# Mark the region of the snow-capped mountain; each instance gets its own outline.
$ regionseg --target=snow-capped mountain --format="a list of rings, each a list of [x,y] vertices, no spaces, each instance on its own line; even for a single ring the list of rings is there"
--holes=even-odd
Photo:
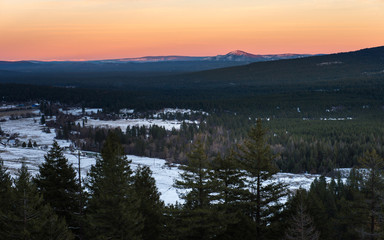
[[[313,55],[307,54],[281,54],[259,55],[252,54],[244,51],[239,50],[235,50],[228,53],[224,55],[210,56],[202,57],[180,56],[150,56],[134,58],[126,58],[118,59],[102,60],[96,61],[99,62],[109,63],[135,62],[171,62],[194,61],[202,61],[225,62],[252,62],[267,61],[283,59],[288,59],[306,57]]]
[[[213,57],[210,58],[210,60],[215,61],[233,61],[252,62],[267,61],[283,59],[288,59],[305,57],[312,56],[308,54],[279,54],[261,55],[257,55],[249,53],[240,50],[236,50],[228,53],[224,55],[220,55]]]

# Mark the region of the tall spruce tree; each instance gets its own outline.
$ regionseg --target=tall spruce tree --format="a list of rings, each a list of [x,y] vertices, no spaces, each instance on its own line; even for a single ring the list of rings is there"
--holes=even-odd
[[[12,182],[9,173],[7,173],[5,168],[4,167],[3,162],[0,158],[0,235],[3,235],[5,230],[7,230],[6,228],[7,216],[9,213],[11,207],[12,201]]]
[[[131,240],[142,239],[143,219],[139,211],[140,203],[134,189],[133,184],[132,170],[121,146],[116,135],[110,133],[101,151],[101,158],[96,159],[96,164],[92,166],[88,176],[88,181],[87,185],[89,190],[90,195],[86,212],[86,217],[88,225],[87,234],[90,239],[122,239]]]
[[[163,201],[160,200],[160,193],[159,193],[155,183],[155,180],[152,176],[152,172],[148,166],[138,166],[135,172],[134,179],[134,188],[137,195],[140,198],[139,211],[143,217],[143,222],[144,224],[142,232],[142,240],[152,240],[161,239],[163,232],[163,217],[162,217],[164,205]]]
[[[331,186],[335,184],[334,179],[332,184],[330,183],[328,184],[326,179],[323,175],[319,179],[315,179],[312,183],[310,189],[308,193],[308,201],[311,204],[308,206],[308,210],[311,215],[317,228],[321,233],[321,239],[333,239],[338,236],[335,235],[334,227],[337,223],[336,220],[336,216],[338,212],[337,201],[337,196],[334,191],[333,186]]]
[[[13,196],[12,197],[12,204],[4,222],[5,231],[1,232],[2,239],[51,239],[66,240],[73,239],[73,234],[69,231],[64,219],[59,219],[58,217],[49,205],[44,203],[43,199],[38,192],[35,184],[31,181],[31,177],[27,170],[26,166],[23,164],[22,168],[18,172],[18,176],[14,183],[15,187]]]
[[[213,196],[215,200],[215,207],[222,212],[224,221],[222,223],[226,230],[222,233],[217,235],[215,239],[243,239],[252,238],[252,235],[244,222],[244,203],[247,191],[245,187],[245,172],[240,169],[239,163],[234,150],[231,150],[228,155],[223,157],[219,154],[212,162],[211,181],[215,183],[216,185],[214,189]]]
[[[55,140],[52,146],[48,153],[44,156],[45,161],[39,168],[39,174],[34,179],[39,191],[43,196],[45,202],[51,206],[59,217],[64,217],[71,230],[78,236],[80,235],[80,217],[81,187],[76,178],[76,173],[72,165],[68,163],[68,160],[64,157],[63,150]]]
[[[264,239],[267,231],[267,227],[272,219],[277,216],[282,209],[283,205],[279,200],[283,197],[287,195],[286,186],[281,183],[271,182],[273,174],[277,173],[278,169],[274,161],[274,156],[271,151],[269,146],[266,142],[266,131],[262,126],[261,120],[258,118],[256,126],[250,130],[247,141],[245,140],[244,144],[239,146],[239,156],[242,167],[247,173],[246,185],[248,189],[247,211],[246,213],[253,222],[254,222],[256,230],[255,234],[257,239]]]
[[[365,209],[366,203],[364,194],[361,190],[364,182],[359,170],[354,168],[350,172],[345,184],[343,184],[342,193],[339,199],[338,203],[339,209],[337,215],[337,228],[335,228],[336,232],[335,236],[342,240],[356,239],[361,238],[360,232],[366,224],[366,219],[368,219],[368,214]],[[340,185],[340,180],[338,180],[338,185]]]
[[[235,153],[232,149],[229,154],[223,157],[220,155],[213,159],[212,164],[211,180],[217,184],[214,197],[218,202],[219,205],[221,205],[229,211],[233,208],[237,208],[239,203],[244,200],[244,197],[246,193],[245,184],[245,172],[240,169],[240,165]]]
[[[188,154],[188,160],[187,165],[180,166],[180,169],[184,171],[180,175],[180,180],[176,180],[174,186],[179,189],[184,189],[182,190],[190,189],[190,191],[180,195],[182,199],[184,199],[188,208],[194,209],[197,208],[203,208],[209,206],[212,200],[211,194],[213,185],[210,179],[210,172],[208,158],[206,154],[202,143],[199,141],[192,147],[194,147],[191,153]]]
[[[383,228],[382,226],[384,222],[383,208],[384,194],[384,159],[377,154],[375,150],[365,153],[363,157],[358,160],[362,168],[366,170],[364,183],[363,188],[363,192],[365,196],[366,202],[366,206],[367,212],[369,216],[368,220],[366,224],[367,227],[362,231],[362,237],[373,240],[376,239],[380,239],[383,235]]]
[[[181,214],[176,214],[181,222],[177,227],[179,232],[180,239],[210,239],[226,230],[223,227],[223,214],[211,205],[215,198],[212,194],[215,191],[216,183],[211,181],[210,176],[211,169],[209,168],[208,159],[201,141],[199,141],[194,146],[193,150],[188,156],[188,163],[179,168],[184,171],[180,175],[180,180],[176,180],[174,186],[184,192],[180,194],[180,197],[186,201],[182,210]]]

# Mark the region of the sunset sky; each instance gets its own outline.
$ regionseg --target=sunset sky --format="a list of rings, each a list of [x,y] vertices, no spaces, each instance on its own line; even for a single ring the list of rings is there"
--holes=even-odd
[[[207,56],[221,54],[238,49],[257,54],[280,53],[331,53],[384,45],[384,0],[0,0],[0,60],[77,60],[134,57],[153,55],[176,55]]]

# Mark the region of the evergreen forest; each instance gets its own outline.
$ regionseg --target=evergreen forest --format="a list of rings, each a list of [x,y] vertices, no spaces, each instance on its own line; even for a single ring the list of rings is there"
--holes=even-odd
[[[278,164],[279,157],[273,151],[265,128],[260,118],[241,144],[232,145],[228,151],[213,155],[208,152],[204,143],[209,139],[204,135],[200,135],[188,152],[186,163],[179,168],[183,170],[174,185],[180,192],[181,203],[166,205],[162,202],[151,171],[148,167],[140,166],[133,172],[117,133],[108,134],[97,159],[82,184],[73,167],[63,155],[63,150],[55,141],[45,157],[37,175],[32,177],[24,164],[13,179],[4,167],[0,164],[0,235],[2,239],[261,239],[383,239],[383,230],[384,159],[373,149],[367,150],[358,157],[356,167],[351,170],[346,181],[342,181],[339,175],[328,182],[323,176],[316,179],[308,190],[301,189],[295,192],[290,191],[285,184],[270,181],[273,174],[280,171]]]
[[[21,106],[21,112],[36,103],[41,113],[40,123],[46,133],[54,132],[57,139],[70,141],[73,149],[98,153],[96,164],[81,179],[63,154],[64,149],[55,141],[41,162],[37,173],[33,177],[25,164],[14,176],[0,163],[0,239],[384,239],[384,46],[353,52],[248,64],[210,70],[201,65],[198,70],[187,71],[189,63],[167,64],[167,68],[177,68],[169,73],[158,65],[150,72],[119,68],[119,72],[111,65],[99,71],[91,62],[81,66],[74,63],[55,63],[52,69],[31,62],[0,62],[0,104]],[[182,201],[168,206],[162,201],[150,168],[141,166],[133,170],[126,154],[165,159],[169,164],[180,164],[180,177],[173,183]],[[150,126],[130,126],[125,129],[88,126],[88,120],[153,119],[156,113],[166,108],[190,109],[192,114],[183,114],[179,112],[159,115],[157,120],[180,121],[180,129],[168,129],[154,124]],[[290,190],[285,184],[271,181],[273,175],[279,172],[320,174],[309,189]],[[40,146],[32,138],[16,147],[31,148]],[[73,107],[84,109],[82,115],[66,114],[64,110]],[[93,115],[85,115],[85,108],[101,108]],[[0,137],[7,134],[1,129],[1,123],[7,121],[0,110]],[[348,176],[341,176],[338,168],[350,168]],[[120,112],[123,108],[133,110],[129,114]],[[21,116],[11,114],[9,122]],[[79,67],[93,65],[84,72]]]

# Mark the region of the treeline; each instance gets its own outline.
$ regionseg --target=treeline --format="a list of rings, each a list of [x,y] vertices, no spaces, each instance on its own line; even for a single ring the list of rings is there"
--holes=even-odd
[[[339,121],[331,121],[311,120],[309,121],[288,119],[286,120],[276,120],[265,123],[271,130],[269,136],[269,141],[275,152],[280,154],[280,158],[278,162],[279,167],[284,171],[298,173],[305,172],[325,174],[334,168],[345,167],[353,167],[358,165],[358,158],[366,152],[373,149],[380,155],[384,155],[384,127],[383,122],[377,119],[359,119]]]
[[[104,88],[100,89],[92,87],[86,88],[66,88],[66,86],[58,87],[10,84],[0,84],[0,96],[3,101],[10,102],[44,101],[57,102],[70,105],[82,105],[86,107],[95,107],[102,108],[109,112],[117,112],[123,108],[128,108],[143,111],[170,108],[202,109],[207,112],[214,113],[232,112],[247,116],[254,115],[261,117],[269,117],[274,116],[282,118],[323,117],[326,109],[335,106],[343,106],[345,110],[340,114],[351,113],[357,116],[375,115],[382,118],[383,112],[382,107],[384,103],[382,97],[384,92],[381,78],[376,78],[369,84],[359,79],[355,80],[361,84],[353,85],[354,81],[350,82],[346,80],[342,85],[331,88],[320,86],[307,86],[303,89],[298,88],[297,84],[276,91],[276,87],[233,86],[213,89],[197,88],[173,90],[160,88],[138,88],[134,87],[125,89],[119,88]],[[369,109],[362,109],[362,105],[370,105]],[[340,112],[328,115],[339,117]],[[297,112],[298,106],[303,111]]]
[[[101,151],[101,156],[91,168],[85,182],[86,191],[75,171],[64,156],[61,148],[55,142],[47,155],[36,176],[31,178],[24,164],[18,173],[16,179],[12,180],[1,164],[0,173],[0,235],[6,239],[182,239],[352,239],[381,239],[383,233],[384,159],[374,151],[367,152],[358,160],[362,170],[354,169],[345,183],[340,179],[327,181],[323,176],[313,182],[309,191],[301,190],[295,193],[290,192],[284,184],[272,181],[272,175],[279,171],[275,162],[276,158],[266,140],[266,132],[259,119],[255,128],[251,129],[246,140],[226,154],[209,157],[204,148],[204,137],[197,141],[188,155],[187,164],[180,167],[183,171],[173,186],[180,190],[180,197],[184,202],[165,206],[156,187],[151,171],[148,167],[140,166],[133,172],[117,136],[113,133],[108,136]],[[288,201],[283,200],[289,195]]]
[[[320,234],[320,239],[382,239],[384,235],[383,218],[384,210],[383,206],[384,182],[384,159],[374,151],[365,152],[363,157],[359,158],[359,165],[360,169],[352,169],[349,176],[345,182],[339,179],[327,182],[325,178],[321,177],[313,182],[309,191],[302,190],[297,192],[288,203],[288,209],[295,209],[302,218],[293,218],[293,222],[299,222],[304,226],[310,223]],[[288,233],[298,234],[300,228],[288,229]],[[314,221],[305,220],[300,222],[300,220],[310,217]],[[303,206],[306,211],[306,216],[301,213]]]
[[[307,172],[311,173],[326,174],[337,168],[355,167],[358,163],[358,156],[369,150],[374,149],[379,155],[384,155],[384,123],[380,120],[375,118],[371,119],[362,118],[358,119],[334,121],[292,119],[264,118],[263,122],[269,129],[266,136],[274,153],[278,155],[277,164],[281,170],[285,172],[302,173]],[[114,132],[118,137],[126,153],[134,155],[161,158],[174,163],[185,163],[187,159],[187,154],[199,137],[204,136],[206,140],[205,145],[206,151],[210,155],[226,152],[235,144],[242,144],[247,135],[248,129],[256,124],[255,118],[231,113],[224,114],[212,114],[203,118],[194,118],[199,123],[183,123],[179,129],[168,130],[155,125],[148,127],[142,126],[138,127],[134,126],[126,129],[110,129],[87,127],[80,123],[76,125],[77,117],[63,114],[58,114],[55,122],[47,123],[50,127],[56,127],[57,139],[70,139],[78,147],[84,150],[99,152],[109,133]],[[99,114],[98,117],[102,118],[108,115],[109,119],[116,119],[110,114]]]
[[[100,152],[109,134],[114,133],[119,140],[127,154],[141,156],[160,158],[165,159],[171,163],[185,163],[187,159],[187,153],[190,152],[192,146],[195,141],[203,135],[206,139],[206,150],[212,155],[226,151],[229,147],[231,143],[223,128],[219,127],[214,127],[208,130],[204,122],[199,124],[193,123],[188,123],[183,122],[178,130],[174,129],[170,130],[155,125],[147,126],[129,126],[123,131],[119,128],[111,129],[87,127],[81,127],[80,125],[66,124],[56,130],[56,137],[59,139],[69,139],[83,150],[89,151]]]
[[[197,113],[191,115],[171,114],[161,116],[162,119],[191,120],[196,123],[186,121],[182,124],[180,129],[168,130],[155,125],[149,127],[141,126],[135,126],[124,129],[108,129],[87,127],[86,118],[79,122],[79,116],[74,116],[58,111],[59,107],[66,109],[64,105],[41,101],[41,110],[47,117],[42,116],[39,122],[44,123],[49,127],[56,129],[56,138],[61,139],[68,139],[75,143],[76,147],[90,151],[100,152],[108,134],[113,131],[118,137],[126,153],[134,155],[161,158],[174,163],[185,163],[192,146],[201,135],[206,137],[205,147],[208,154],[214,155],[228,151],[233,144],[242,144],[249,128],[255,125],[256,114],[247,116],[233,112],[203,114]],[[343,112],[342,107],[338,106],[332,111],[341,111],[344,120],[321,120],[317,118],[305,118],[306,120],[294,118],[263,117],[263,121],[268,130],[267,137],[273,151],[278,157],[277,163],[280,169],[285,172],[301,173],[305,172],[323,174],[327,174],[335,168],[355,167],[358,163],[358,156],[369,150],[374,149],[380,155],[384,155],[384,123],[380,117],[374,115],[357,118],[347,119],[348,112]],[[125,117],[134,118],[152,118],[155,111],[134,112],[130,117],[102,111],[91,117],[106,120],[120,119]],[[330,118],[330,113],[325,112],[324,117]],[[48,116],[57,116],[53,122]]]

